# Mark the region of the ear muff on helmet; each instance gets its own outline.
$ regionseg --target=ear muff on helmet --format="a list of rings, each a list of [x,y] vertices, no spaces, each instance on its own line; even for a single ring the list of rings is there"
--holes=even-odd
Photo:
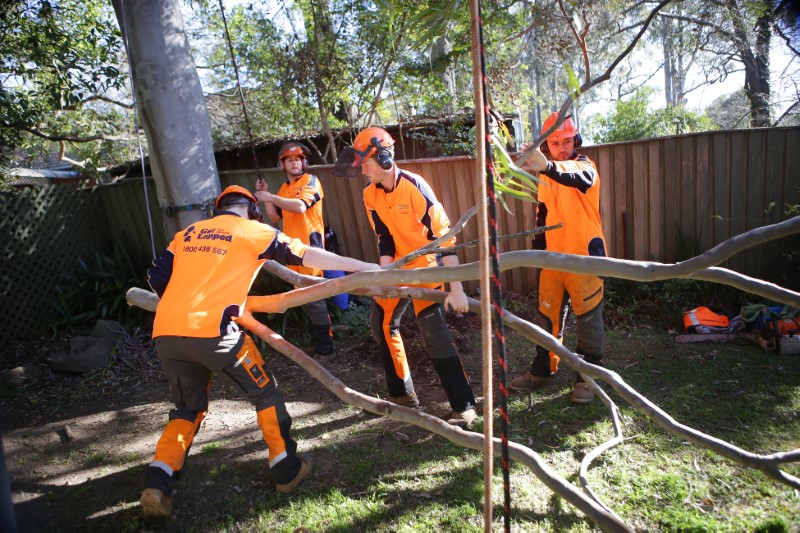
[[[310,155],[310,151],[306,146],[299,142],[295,141],[290,141],[283,144],[279,150],[278,157],[278,166],[281,170],[285,170],[283,159],[289,156],[298,156],[302,158],[302,168],[305,172],[308,166],[308,159]]]
[[[263,221],[263,215],[260,210],[257,199],[245,188],[238,185],[233,185],[226,188],[217,198],[215,202],[215,207],[217,211],[221,211],[225,206],[232,205],[248,205],[247,211],[248,218],[252,220]],[[228,198],[224,197],[231,196]]]
[[[549,146],[548,148],[547,140],[546,140],[544,141],[543,141],[540,147],[540,151],[546,156],[550,156]]]
[[[248,205],[248,209],[247,211],[249,220],[255,220],[259,222],[263,222],[263,215],[258,204],[258,202],[250,201]]]
[[[371,139],[372,145],[376,147],[375,156],[381,168],[385,170],[391,169],[394,165],[392,149],[381,146],[380,141],[376,136]]]

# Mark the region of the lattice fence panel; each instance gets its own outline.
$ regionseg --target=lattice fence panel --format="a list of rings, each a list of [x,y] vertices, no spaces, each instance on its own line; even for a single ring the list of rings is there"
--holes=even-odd
[[[100,195],[91,189],[76,188],[74,184],[24,188],[0,193],[0,205],[3,215],[0,219],[0,245],[2,249],[2,272],[0,276],[0,307],[4,319],[0,321],[0,340],[28,337],[48,333],[55,313],[53,305],[56,284],[62,274],[74,274],[79,268],[78,257],[88,258],[98,251],[107,253],[112,246]]]

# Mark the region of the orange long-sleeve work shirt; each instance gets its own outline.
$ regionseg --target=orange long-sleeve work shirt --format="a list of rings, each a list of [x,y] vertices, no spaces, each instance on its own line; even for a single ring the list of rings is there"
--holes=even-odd
[[[248,292],[261,265],[267,260],[273,259],[287,265],[301,265],[308,245],[290,237],[268,225],[241,217],[231,212],[223,212],[212,218],[197,222],[177,233],[168,247],[148,271],[148,282],[161,299],[156,312],[152,336],[172,335],[208,338],[225,335],[231,322],[241,315]]]
[[[395,261],[403,257],[447,233],[451,227],[446,213],[427,182],[420,176],[397,168],[395,187],[390,193],[379,185],[371,184],[364,189],[363,198],[368,217],[378,239],[379,256],[391,256]],[[429,254],[417,258],[403,268],[417,268],[435,265],[435,255]],[[453,237],[441,245],[444,247],[455,245],[456,239]]]
[[[288,236],[299,239],[303,243],[316,248],[324,248],[324,225],[322,209],[322,202],[324,194],[321,182],[316,175],[306,173],[294,180],[288,180],[282,184],[276,196],[289,199],[300,199],[306,206],[306,211],[302,213],[296,213],[278,208],[276,210],[283,220],[283,232]],[[299,273],[321,277],[323,270],[300,266],[289,266]]]

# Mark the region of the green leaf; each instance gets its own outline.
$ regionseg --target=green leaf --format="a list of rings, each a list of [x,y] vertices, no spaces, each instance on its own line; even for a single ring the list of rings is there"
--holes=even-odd
[[[581,85],[574,71],[569,64],[564,64],[564,68],[567,74],[568,80],[568,86],[571,93],[574,92],[580,95],[581,93],[580,89]]]
[[[537,191],[537,184],[540,180],[535,176],[518,167],[505,149],[505,144],[493,130],[490,136],[492,143],[495,171],[496,169],[495,187],[498,198],[504,193],[521,200],[535,202],[535,195]]]

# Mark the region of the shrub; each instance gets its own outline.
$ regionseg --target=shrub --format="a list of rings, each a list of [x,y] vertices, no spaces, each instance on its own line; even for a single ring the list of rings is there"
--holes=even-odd
[[[78,268],[72,273],[60,275],[55,288],[56,295],[53,304],[55,319],[49,324],[53,335],[64,334],[71,334],[77,331],[91,329],[98,319],[113,320],[119,323],[128,331],[149,317],[149,313],[135,306],[128,306],[126,299],[126,291],[132,287],[146,287],[142,276],[145,269],[134,266],[126,250],[121,244],[117,243],[109,256],[98,251],[88,259],[78,258]]]

